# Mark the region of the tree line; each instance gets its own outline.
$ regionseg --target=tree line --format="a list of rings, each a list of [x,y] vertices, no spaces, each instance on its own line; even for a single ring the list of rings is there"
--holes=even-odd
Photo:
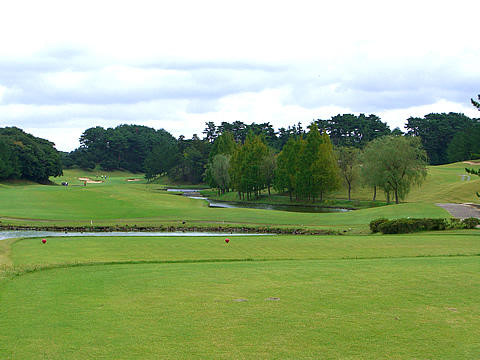
[[[38,180],[61,174],[62,169],[77,166],[92,169],[99,165],[103,170],[123,169],[133,172],[146,174],[148,180],[167,174],[174,181],[195,184],[206,182],[223,192],[234,189],[247,199],[258,197],[263,190],[270,192],[271,188],[286,192],[296,199],[322,198],[329,188],[320,186],[322,175],[307,172],[313,161],[321,162],[312,153],[312,128],[314,124],[321,135],[316,141],[317,146],[327,147],[331,146],[337,160],[338,173],[349,190],[353,186],[358,169],[353,165],[358,158],[375,140],[387,136],[416,138],[425,149],[428,163],[434,165],[480,157],[480,149],[475,134],[480,134],[479,121],[457,113],[427,114],[422,118],[409,118],[405,126],[406,134],[397,128],[392,131],[377,115],[365,115],[339,114],[327,120],[317,119],[305,128],[299,123],[275,130],[270,123],[248,124],[238,121],[231,123],[223,122],[218,126],[211,122],[206,123],[202,138],[195,134],[190,140],[182,136],[177,139],[163,129],[156,130],[148,127],[136,125],[120,125],[114,128],[105,129],[99,126],[85,130],[80,139],[80,147],[69,153],[59,153],[50,142],[40,139],[35,140],[36,148],[31,145],[32,137],[15,128],[1,129],[4,134],[0,141],[0,154],[2,161],[1,178],[22,177]],[[404,190],[393,183],[387,186],[376,184],[374,188],[392,194],[392,198],[401,197]],[[17,134],[21,132],[26,139],[19,141],[6,137],[9,132]],[[249,176],[239,175],[242,171],[249,172]],[[320,153],[327,151],[323,147]]]
[[[334,147],[326,130],[320,130],[314,121],[307,127],[308,132],[304,135],[290,138],[279,153],[268,147],[265,137],[249,132],[244,143],[237,143],[230,132],[223,133],[214,140],[206,172],[206,179],[211,188],[217,188],[220,194],[231,190],[238,192],[239,198],[244,200],[257,199],[264,190],[270,194],[270,187],[289,195],[291,200],[322,201],[325,194],[339,189],[343,180],[348,188],[349,201],[353,185],[360,183],[373,189],[373,201],[376,200],[377,189],[384,192],[388,203],[392,200],[397,203],[405,198],[413,185],[421,184],[427,174],[427,155],[418,137],[391,134],[377,137],[361,148],[350,146]]]
[[[8,127],[4,128],[0,128],[0,180],[9,179],[17,179],[22,178],[40,182],[48,180],[50,176],[58,176],[63,175],[62,157],[60,152],[56,150],[53,143],[44,139],[38,138],[26,133],[22,130],[16,127]]]

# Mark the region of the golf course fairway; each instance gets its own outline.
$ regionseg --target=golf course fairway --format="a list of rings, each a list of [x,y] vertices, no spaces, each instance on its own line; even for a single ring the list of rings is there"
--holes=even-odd
[[[371,234],[368,224],[377,218],[451,218],[450,213],[435,204],[475,202],[480,179],[461,181],[462,163],[430,168],[425,187],[412,190],[407,202],[385,206],[381,201],[370,208],[341,213],[311,214],[252,209],[211,209],[206,202],[167,193],[161,184],[127,180],[139,175],[118,172],[110,174],[105,182],[84,184],[79,178],[96,179],[95,173],[85,173],[78,169],[65,172],[65,177],[48,186],[22,182],[0,184],[0,225],[4,228],[54,228],[65,232],[68,227],[98,232],[101,227],[126,229],[138,236],[59,236],[0,239],[0,359],[398,359],[480,359],[480,304],[477,291],[480,287],[480,233],[478,229],[450,230],[399,235]],[[160,229],[181,228],[220,231],[226,236],[141,236],[140,226]],[[288,234],[251,235],[235,236],[242,229],[264,232],[284,231]],[[359,189],[353,195],[367,202],[371,195],[369,189]],[[334,235],[293,235],[303,230],[323,232]],[[62,181],[69,181],[69,186],[55,186]]]

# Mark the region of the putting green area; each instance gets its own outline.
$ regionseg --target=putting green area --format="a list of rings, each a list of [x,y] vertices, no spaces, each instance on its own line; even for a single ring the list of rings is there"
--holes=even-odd
[[[0,283],[0,359],[84,359],[88,358],[129,359],[386,359],[478,358],[480,354],[480,307],[477,290],[480,286],[480,239],[477,230],[406,235],[322,236],[230,236],[228,245],[223,237],[51,237],[44,245],[41,238],[7,240],[0,243],[3,277]]]

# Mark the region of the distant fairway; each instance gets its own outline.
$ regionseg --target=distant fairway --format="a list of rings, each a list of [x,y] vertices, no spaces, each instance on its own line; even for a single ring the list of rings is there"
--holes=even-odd
[[[480,178],[462,182],[461,177],[463,163],[430,168],[426,184],[420,188],[414,188],[406,203],[346,213],[312,214],[250,209],[216,209],[208,208],[207,202],[169,194],[162,190],[163,185],[147,184],[145,180],[137,181],[126,181],[139,175],[118,172],[110,174],[102,183],[83,186],[84,182],[77,179],[87,177],[95,181],[102,178],[97,174],[78,170],[65,172],[67,176],[54,180],[58,183],[65,180],[69,182],[69,187],[36,185],[0,186],[0,195],[3,203],[0,212],[0,221],[4,224],[46,226],[116,226],[156,226],[187,223],[186,226],[214,226],[228,224],[236,226],[285,227],[302,227],[314,229],[335,229],[341,231],[351,228],[365,230],[370,221],[383,216],[390,217],[449,217],[448,213],[434,205],[440,202],[477,202],[475,192],[480,189]],[[370,190],[362,189],[357,194],[360,199],[367,200],[371,196]],[[341,192],[332,196],[342,196]]]
[[[477,358],[480,354],[480,305],[475,291],[480,285],[479,236],[476,231],[450,233],[397,236],[289,236],[233,237],[228,245],[220,237],[188,238],[49,238],[44,246],[38,238],[12,242],[11,255],[15,268],[0,285],[0,357],[8,359],[118,358],[139,359],[227,359],[412,358]]]

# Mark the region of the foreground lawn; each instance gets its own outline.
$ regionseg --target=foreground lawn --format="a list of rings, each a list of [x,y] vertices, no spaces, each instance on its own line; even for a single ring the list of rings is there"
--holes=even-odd
[[[228,245],[222,237],[182,238],[124,238],[49,238],[44,246],[39,239],[9,240],[1,244],[7,277],[0,284],[0,358],[11,359],[117,358],[134,359],[259,359],[379,358],[386,359],[479,358],[480,306],[476,290],[480,285],[479,239],[477,230],[396,236],[283,236],[231,237]]]
[[[315,259],[319,260],[445,256],[461,255],[466,256],[480,255],[480,233],[476,230],[452,232],[447,231],[417,234],[383,236],[379,235],[363,236],[305,236],[285,235],[247,236],[227,236],[230,240],[228,246],[224,241],[224,237],[80,237],[68,237],[48,238],[45,246],[39,239],[33,238],[15,241],[9,252],[11,260],[16,267],[25,267],[60,266],[72,264],[134,262],[146,261],[155,262],[207,261],[282,260],[291,259],[302,260]]]

